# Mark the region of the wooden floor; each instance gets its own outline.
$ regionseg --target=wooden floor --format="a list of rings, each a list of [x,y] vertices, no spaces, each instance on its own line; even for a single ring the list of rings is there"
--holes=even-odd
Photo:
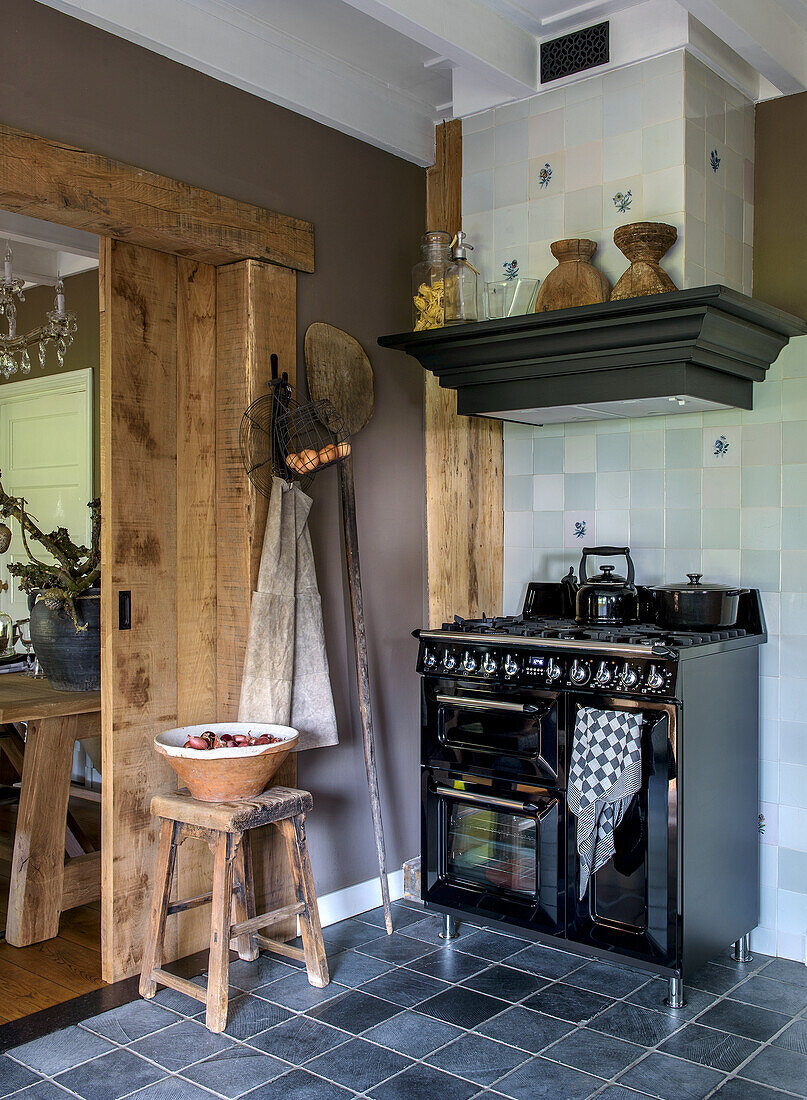
[[[16,948],[0,940],[0,1023],[6,1023],[96,989],[102,987],[100,949],[101,904],[95,903],[68,911],[62,915],[58,937],[26,948]],[[89,838],[100,845],[100,817],[98,805],[71,799],[70,808]],[[0,929],[5,928],[10,865],[0,860]],[[0,833],[13,834],[15,807],[0,806]]]

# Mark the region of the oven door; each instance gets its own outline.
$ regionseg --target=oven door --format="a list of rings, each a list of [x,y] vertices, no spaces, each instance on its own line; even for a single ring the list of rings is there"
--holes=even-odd
[[[643,717],[642,748],[642,783],[614,834],[615,855],[593,875],[583,899],[579,898],[579,859],[577,849],[577,819],[568,812],[569,920],[568,936],[571,940],[613,950],[664,965],[677,965],[678,948],[677,805],[677,707],[672,704],[652,704],[602,696],[568,697],[567,736],[571,755],[577,709],[584,705],[601,709],[640,711]]]
[[[499,783],[460,773],[424,768],[422,775],[423,822],[422,878],[425,901],[491,919],[505,920],[538,930],[556,933],[563,930],[565,915],[565,801],[563,793],[526,784]]]
[[[501,687],[488,691],[485,686],[425,677],[424,688],[424,764],[473,773],[493,773],[508,780],[527,779],[554,786],[563,780],[558,777],[563,770],[562,751],[558,739],[558,696],[552,693]]]

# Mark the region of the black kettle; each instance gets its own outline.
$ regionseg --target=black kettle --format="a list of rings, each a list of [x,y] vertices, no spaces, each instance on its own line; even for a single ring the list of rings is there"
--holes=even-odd
[[[579,570],[580,581],[576,594],[576,622],[590,625],[615,625],[638,622],[639,618],[639,596],[634,583],[635,571],[628,547],[599,546],[583,549]],[[587,575],[586,557],[623,557],[627,560],[627,578],[615,573],[613,565],[605,565],[598,574],[589,579]]]

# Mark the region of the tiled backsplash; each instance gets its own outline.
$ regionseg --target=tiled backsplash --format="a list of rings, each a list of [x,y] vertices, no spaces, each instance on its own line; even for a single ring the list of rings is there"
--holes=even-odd
[[[762,648],[761,793],[761,924],[751,941],[762,952],[803,960],[807,928],[807,360],[807,336],[790,342],[763,382],[754,386],[755,410],[579,423],[542,427],[505,424],[505,493],[504,612],[519,611],[529,579],[559,579],[570,565],[578,566],[581,545],[630,544],[640,582],[683,581],[687,572],[702,572],[707,579],[761,588],[770,638]]]
[[[585,236],[599,243],[594,262],[614,284],[628,264],[613,242],[613,230],[621,224],[642,220],[661,220],[677,226],[679,238],[662,263],[679,288],[719,282],[750,294],[753,209],[753,103],[689,54],[681,50],[465,119],[463,123],[463,227],[476,248],[475,261],[485,280],[504,278],[504,264],[517,261],[521,274],[543,279],[556,263],[548,247],[556,239]]]

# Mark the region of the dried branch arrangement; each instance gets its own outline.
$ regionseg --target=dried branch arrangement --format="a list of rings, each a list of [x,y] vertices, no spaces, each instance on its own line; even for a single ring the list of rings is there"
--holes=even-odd
[[[19,589],[27,594],[39,590],[42,598],[53,610],[63,606],[71,618],[78,632],[86,629],[86,624],[80,621],[74,601],[100,582],[101,554],[100,548],[101,516],[100,499],[96,498],[88,504],[92,519],[91,547],[77,545],[72,541],[66,528],[60,527],[49,533],[43,533],[27,509],[25,498],[7,495],[0,480],[0,517],[15,519],[19,523],[23,544],[30,561],[9,563],[8,568],[11,575],[19,578]],[[31,550],[30,540],[40,544],[56,561],[50,562],[40,561]]]

